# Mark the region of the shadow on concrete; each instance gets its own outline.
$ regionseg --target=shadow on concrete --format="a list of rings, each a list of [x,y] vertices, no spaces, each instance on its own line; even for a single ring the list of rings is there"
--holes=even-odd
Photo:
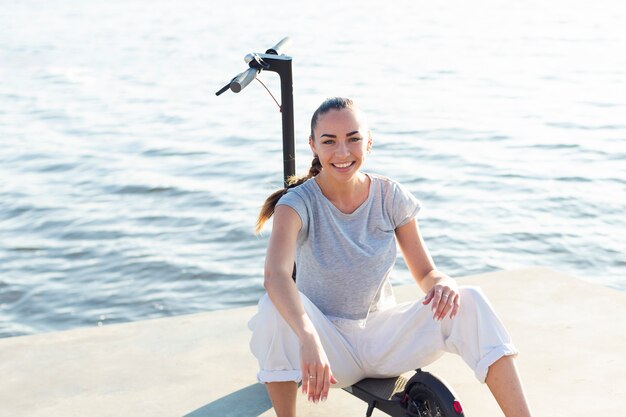
[[[266,390],[263,384],[257,383],[241,389],[216,400],[184,416],[185,417],[256,417],[269,410],[272,406]]]

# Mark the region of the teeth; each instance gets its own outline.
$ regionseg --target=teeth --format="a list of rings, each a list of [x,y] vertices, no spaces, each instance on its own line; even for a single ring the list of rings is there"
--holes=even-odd
[[[339,168],[345,168],[349,167],[352,163],[353,162],[347,162],[345,163],[338,163],[332,164],[335,166]]]

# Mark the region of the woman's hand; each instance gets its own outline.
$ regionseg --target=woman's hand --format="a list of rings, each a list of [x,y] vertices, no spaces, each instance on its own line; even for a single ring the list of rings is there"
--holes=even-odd
[[[319,340],[316,336],[311,336],[300,342],[300,350],[302,377],[302,390],[303,394],[308,394],[308,400],[316,403],[320,401],[325,401],[328,395],[330,384],[334,384],[337,382],[332,374],[328,360],[324,350]]]
[[[435,284],[428,292],[423,302],[424,306],[432,302],[431,308],[434,313],[433,319],[437,320],[442,320],[450,312],[450,320],[457,314],[460,304],[460,298],[456,281],[449,277],[445,276],[436,279]]]
[[[435,320],[442,320],[449,312],[452,319],[459,309],[459,293],[456,281],[437,270],[421,236],[416,218],[412,220],[395,230],[396,237],[405,261],[418,285],[427,295],[422,304],[426,305],[432,302],[432,308]]]

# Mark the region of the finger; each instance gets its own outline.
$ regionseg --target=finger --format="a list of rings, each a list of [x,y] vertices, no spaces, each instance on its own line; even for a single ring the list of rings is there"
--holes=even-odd
[[[314,401],[315,391],[316,380],[316,376],[313,370],[312,369],[311,373],[308,378],[308,388],[307,397],[308,401]]]
[[[309,377],[308,386],[308,400],[312,402],[315,401],[316,392],[317,376],[315,370],[311,370],[311,373]]]
[[[434,313],[434,318],[437,320],[439,320],[442,312],[447,302],[447,297],[443,297],[442,295],[442,298],[437,306],[437,307]]]
[[[309,375],[308,371],[307,371],[303,369],[302,374],[302,385],[301,390],[302,388],[302,394],[307,394],[308,390],[308,380]]]
[[[423,302],[424,305],[426,305],[431,302],[432,299],[434,295],[434,289],[431,289],[427,294]]]
[[[322,395],[321,400],[325,402],[328,397],[328,393],[330,390],[330,384],[335,384],[338,382],[337,381],[330,370],[329,366],[324,374],[324,387],[322,391]]]
[[[436,319],[437,313],[438,308],[439,310],[439,306],[442,296],[443,290],[439,287],[435,287],[434,292],[434,294],[431,307],[433,312],[434,310],[435,312],[434,316]]]
[[[302,376],[302,387],[300,387],[302,390],[302,395],[306,394],[307,384],[307,378],[303,371]]]
[[[324,386],[326,376],[325,375],[325,369],[323,368],[318,370],[317,374],[315,391],[314,400],[315,403],[319,402]]]
[[[448,291],[444,291],[441,296],[440,301],[437,307],[435,314],[436,319],[441,320],[444,316],[444,312],[446,308],[447,305],[449,304],[452,293]]]
[[[316,402],[319,394],[318,387],[318,382],[321,378],[319,373],[317,372],[316,368],[311,368],[308,380],[308,400],[312,402]]]
[[[442,319],[446,317],[449,313],[450,320],[451,319],[456,315],[456,311],[458,311],[459,305],[460,296],[458,292],[451,292],[448,305],[447,305],[445,310],[442,315]]]
[[[326,401],[329,392],[330,386],[330,379],[331,377],[330,370],[327,366],[324,373],[323,382],[323,386],[320,395],[320,400],[322,401]]]
[[[454,303],[452,310],[450,314],[450,318],[453,319],[456,315],[459,309],[460,305],[460,296],[458,293],[455,298]]]
[[[435,287],[435,294],[433,297],[433,302],[431,306],[432,311],[434,311],[433,317],[436,318],[440,310],[443,306],[440,306],[441,302],[441,298],[443,297],[443,290],[440,288]]]
[[[447,301],[443,308],[439,317],[440,320],[444,319],[448,313],[453,307],[454,294],[450,294],[447,299],[446,301]]]

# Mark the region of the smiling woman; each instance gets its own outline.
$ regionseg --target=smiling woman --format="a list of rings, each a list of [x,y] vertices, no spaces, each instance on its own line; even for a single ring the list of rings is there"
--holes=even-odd
[[[370,152],[373,143],[371,133],[368,129],[364,113],[357,107],[351,99],[336,97],[325,100],[314,113],[311,120],[311,133],[309,139],[309,143],[314,155],[309,172],[306,176],[301,177],[293,176],[288,181],[288,186],[271,194],[264,203],[257,221],[256,232],[260,232],[264,224],[272,215],[277,202],[289,189],[302,184],[309,179],[315,177],[319,183],[325,175],[318,177],[323,167],[327,167],[329,172],[335,172],[339,175],[357,172],[365,160],[365,154]],[[354,204],[349,204],[345,207],[346,200],[337,195],[331,195],[320,185],[325,196],[336,204],[340,210],[349,212],[355,210]],[[367,196],[368,180],[364,174],[360,173],[360,195]],[[323,132],[316,142],[314,133],[319,123],[323,123],[318,129]],[[327,115],[324,119],[320,122],[320,115]],[[352,110],[347,112],[338,112],[343,109]],[[341,175],[334,180],[341,182]],[[335,120],[339,125],[333,124]],[[367,141],[362,140],[367,136]]]
[[[271,215],[275,214],[265,262],[264,285],[267,292],[260,300],[258,312],[248,324],[253,333],[250,346],[259,363],[258,380],[266,385],[278,417],[295,416],[297,382],[302,382],[302,391],[314,402],[327,400],[330,386],[347,387],[366,377],[382,378],[395,376],[430,364],[445,352],[457,353],[473,369],[478,380],[487,384],[507,417],[529,417],[530,412],[513,359],[517,352],[505,328],[481,291],[473,287],[459,287],[454,279],[437,270],[421,236],[416,218],[422,204],[406,189],[392,179],[360,171],[373,144],[363,113],[349,99],[332,98],[325,101],[312,116],[309,144],[315,156],[308,176],[291,179],[288,187],[272,194],[266,201],[258,221],[259,230]],[[412,276],[426,294],[424,299],[398,305],[393,298],[389,277],[396,260],[398,245]],[[298,270],[296,283],[291,279],[294,261]]]
[[[325,197],[343,213],[350,214],[367,199],[370,182],[369,178],[360,169],[372,147],[372,137],[366,123],[365,115],[348,99],[334,98],[327,101],[321,108],[340,109],[344,106],[343,111],[332,111],[320,112],[325,115],[320,120],[319,113],[313,117],[312,131],[309,141],[312,152],[318,157],[323,170],[321,174],[315,178]],[[320,133],[317,140],[313,132],[316,128]]]

